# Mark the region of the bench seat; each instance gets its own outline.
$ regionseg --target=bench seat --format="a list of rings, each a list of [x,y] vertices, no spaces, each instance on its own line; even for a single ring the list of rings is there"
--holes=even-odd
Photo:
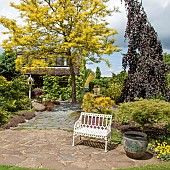
[[[99,138],[102,138],[108,135],[108,130],[105,130],[104,128],[104,130],[96,128],[83,127],[75,130],[75,134],[78,134],[83,136],[87,136]]]
[[[74,125],[73,140],[73,145],[71,146],[74,146],[74,139],[76,136],[80,136],[80,141],[82,136],[86,137],[90,137],[104,139],[105,141],[105,152],[107,152],[107,144],[109,139],[111,139],[111,131],[112,115],[101,114],[93,113],[81,112],[81,114],[79,118],[75,123]]]

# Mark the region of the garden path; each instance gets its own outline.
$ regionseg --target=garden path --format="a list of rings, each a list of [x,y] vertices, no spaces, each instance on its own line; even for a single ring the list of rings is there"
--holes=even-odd
[[[36,117],[35,117],[32,119],[27,121],[27,122],[21,124],[16,128],[23,129],[60,129],[70,131],[74,130],[73,129],[75,118],[74,117],[70,117],[70,114],[75,111],[79,111],[81,110],[80,106],[82,105],[78,104],[73,104],[66,102],[61,102],[61,104],[55,106],[53,111],[37,112]]]

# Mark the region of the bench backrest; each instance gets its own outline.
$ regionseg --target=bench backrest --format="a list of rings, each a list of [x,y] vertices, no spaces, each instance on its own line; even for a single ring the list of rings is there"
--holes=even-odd
[[[82,125],[82,126],[87,127],[91,127],[103,129],[106,129],[111,126],[112,120],[112,115],[102,114],[93,113],[81,112],[80,118]]]

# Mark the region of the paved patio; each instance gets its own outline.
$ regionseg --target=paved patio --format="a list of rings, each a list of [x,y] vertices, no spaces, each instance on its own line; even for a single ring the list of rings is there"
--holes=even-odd
[[[132,166],[140,166],[142,165],[159,163],[159,160],[153,157],[148,153],[146,153],[142,160],[137,160],[131,159],[126,156],[122,146],[113,144],[110,145],[110,151],[106,153],[104,151],[104,143],[100,142],[90,142],[85,139],[83,139],[81,143],[72,148],[72,133],[70,132],[55,129],[51,130],[38,130],[30,129],[28,130],[8,130],[0,131],[0,144],[1,142],[0,151],[0,164],[18,166],[22,167],[43,168],[47,168],[59,170],[106,170],[120,168],[124,168]],[[79,142],[77,139],[77,143]]]
[[[148,153],[145,154],[142,160],[136,160],[128,158],[125,153],[122,145],[116,145],[113,143],[109,146],[110,148],[109,152],[105,153],[104,150],[104,141],[90,141],[85,138],[83,138],[81,142],[77,139],[76,143],[79,145],[72,147],[72,132],[75,119],[68,116],[73,112],[80,109],[80,105],[73,105],[65,102],[60,105],[55,107],[54,111],[50,112],[39,112],[36,117],[29,121],[20,125],[14,129],[0,131],[0,164],[24,167],[41,168],[47,168],[59,170],[109,170],[119,168],[124,168],[132,166],[140,166],[142,165],[159,163],[159,160],[153,157]]]

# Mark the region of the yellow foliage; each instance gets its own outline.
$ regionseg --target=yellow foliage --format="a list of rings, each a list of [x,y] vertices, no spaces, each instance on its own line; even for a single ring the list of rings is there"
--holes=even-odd
[[[87,93],[84,95],[82,107],[85,112],[95,112],[103,114],[112,114],[113,112],[113,107],[115,104],[115,102],[109,97],[97,97],[96,99],[92,93]]]
[[[0,77],[0,81],[2,85],[2,81],[4,83],[7,83],[7,81],[5,77],[1,76]]]
[[[84,86],[87,87],[88,87],[90,82],[95,79],[95,75],[94,72],[91,71],[88,77],[87,78],[87,79]]]
[[[24,58],[25,57],[22,56],[18,57],[15,61],[16,71],[17,71],[21,70],[23,65],[24,65]]]
[[[75,0],[65,0],[67,1],[59,0],[53,1],[21,0],[19,4],[11,3],[11,6],[20,12],[20,17],[23,19],[24,23],[23,25],[17,25],[17,22],[14,20],[8,19],[4,17],[0,17],[0,23],[10,31],[5,32],[11,36],[3,42],[3,48],[8,49],[15,49],[20,48],[23,52],[23,57],[27,58],[30,64],[26,67],[39,66],[46,67],[46,64],[41,62],[35,61],[41,59],[41,56],[45,54],[47,58],[51,56],[52,52],[56,54],[56,58],[60,54],[64,54],[67,58],[71,59],[72,64],[75,65],[80,56],[85,57],[89,60],[96,61],[93,59],[97,57],[98,61],[103,60],[104,59],[100,57],[104,54],[111,54],[115,51],[121,50],[116,46],[114,44],[115,41],[114,36],[118,32],[114,29],[108,27],[108,23],[105,21],[106,17],[111,15],[115,11],[111,10],[107,7],[107,2],[110,0],[83,0],[79,1]],[[16,69],[21,70],[25,63],[25,59],[21,58],[16,60]],[[33,62],[33,58],[35,59]]]
[[[6,80],[6,78],[2,76],[0,76],[0,87],[3,87],[1,88],[8,86],[6,85],[10,83],[10,82]]]

